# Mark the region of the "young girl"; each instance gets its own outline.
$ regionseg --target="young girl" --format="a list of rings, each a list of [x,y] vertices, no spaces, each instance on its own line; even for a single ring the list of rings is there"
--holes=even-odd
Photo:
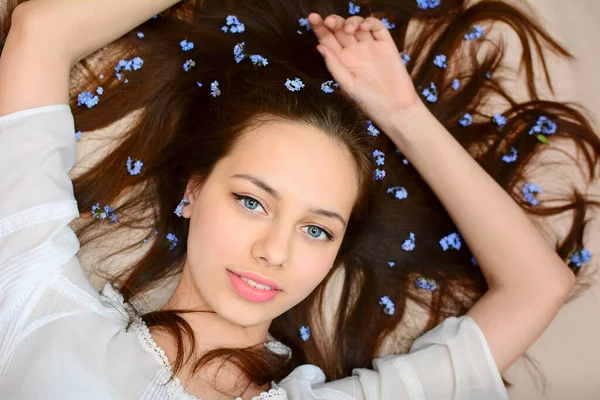
[[[568,55],[525,15],[503,3],[484,3],[468,8],[461,1],[291,2],[287,0],[183,3],[162,14],[177,1],[89,0],[82,2],[38,0],[16,6],[0,61],[0,386],[3,398],[170,399],[507,399],[501,374],[526,351],[550,323],[575,286],[574,271],[590,258],[582,243],[584,213],[594,203],[581,194],[565,206],[544,205],[539,186],[523,180],[523,169],[535,152],[556,138],[569,138],[585,152],[590,172],[600,153],[600,143],[581,114],[559,103],[539,101],[533,79],[530,39]],[[76,254],[93,226],[126,226],[146,232],[136,243],[148,249],[142,259],[98,293],[87,278]],[[478,20],[520,21],[531,102],[515,102],[499,83],[501,53],[494,47],[487,53],[466,52],[485,33]],[[71,182],[68,174],[75,162],[77,137],[101,128],[135,111],[139,118],[124,134],[124,140],[94,167]],[[408,353],[379,357],[383,341],[399,325],[409,299],[419,301],[431,317]],[[555,248],[548,245],[523,211],[544,216],[575,209],[572,233]],[[333,333],[323,327],[325,287],[341,271],[343,282]],[[162,309],[143,313],[142,295],[180,274],[178,286]],[[504,113],[488,116],[482,107],[492,92],[503,95],[510,105]],[[92,222],[75,234],[68,223],[90,212]],[[411,18],[423,22],[410,41],[404,42]]]

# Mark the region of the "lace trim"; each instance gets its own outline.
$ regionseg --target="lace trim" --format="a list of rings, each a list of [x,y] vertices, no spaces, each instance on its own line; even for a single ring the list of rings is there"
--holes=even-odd
[[[0,237],[4,236],[17,231],[40,223],[45,221],[67,217],[78,217],[79,213],[76,200],[65,200],[63,201],[58,201],[37,206],[31,208],[8,216],[0,220]]]
[[[103,307],[99,301],[91,295],[83,290],[81,288],[74,284],[63,275],[61,274],[56,281],[52,284],[50,286],[63,295],[70,298],[79,303],[89,308],[95,312],[104,315],[110,314],[113,310]],[[121,312],[119,308],[116,309]]]
[[[169,399],[177,399],[182,397],[189,400],[200,400],[200,399],[186,392],[183,387],[179,378],[175,376],[169,383],[167,383],[173,374],[171,366],[165,352],[154,340],[149,329],[143,320],[133,309],[128,303],[124,303],[124,298],[110,283],[106,283],[101,295],[108,299],[115,305],[119,307],[130,316],[133,320],[131,325],[140,340],[157,355],[161,365],[160,373],[161,377],[161,384],[165,385]],[[288,400],[287,393],[283,388],[278,387],[276,383],[272,382],[273,388],[267,392],[263,392],[259,395],[252,398],[252,400],[266,400],[271,399],[284,400]],[[271,343],[278,343],[287,348],[288,347],[278,342],[268,342]],[[235,400],[243,400],[240,396]]]

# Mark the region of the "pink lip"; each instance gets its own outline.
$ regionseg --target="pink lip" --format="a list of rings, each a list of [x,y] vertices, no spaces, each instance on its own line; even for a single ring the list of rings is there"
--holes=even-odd
[[[239,276],[231,271],[227,270],[227,274],[233,289],[242,297],[249,301],[254,302],[260,303],[269,301],[275,298],[280,292],[280,290],[262,290],[254,287],[247,283]]]
[[[247,278],[252,280],[259,284],[271,287],[272,289],[281,290],[278,284],[274,281],[269,279],[263,278],[256,274],[250,272],[246,272],[230,270],[230,271],[239,276]]]

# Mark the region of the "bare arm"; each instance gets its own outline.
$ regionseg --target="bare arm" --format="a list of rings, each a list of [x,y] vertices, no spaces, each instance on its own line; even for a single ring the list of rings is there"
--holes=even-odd
[[[150,1],[130,0],[88,0],[84,1],[62,0],[31,0],[17,6],[12,16],[12,23],[0,61],[0,116],[24,109],[53,104],[68,104],[69,71],[73,65],[90,54],[115,40],[158,13],[176,4],[179,0],[154,0]]]
[[[475,257],[488,283],[489,290],[466,314],[475,320],[484,333],[499,370],[503,372],[532,345],[550,323],[568,296],[575,283],[574,275],[540,234],[523,211],[513,200],[462,147],[419,100],[410,110],[394,118],[387,127],[381,126],[436,194],[457,226]]]

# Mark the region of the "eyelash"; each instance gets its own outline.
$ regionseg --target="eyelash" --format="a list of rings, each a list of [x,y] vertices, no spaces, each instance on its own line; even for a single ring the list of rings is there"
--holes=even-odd
[[[252,210],[250,210],[243,205],[240,200],[248,199],[256,201],[260,206],[264,208],[262,204],[258,200],[254,198],[249,196],[239,195],[235,193],[232,193],[233,197],[235,198],[237,203],[242,209],[245,213],[253,214]],[[334,241],[333,235],[323,228],[319,226],[315,225],[308,225],[311,227],[315,227],[321,229],[326,236],[326,240],[317,239],[311,236],[311,239],[319,241]]]

